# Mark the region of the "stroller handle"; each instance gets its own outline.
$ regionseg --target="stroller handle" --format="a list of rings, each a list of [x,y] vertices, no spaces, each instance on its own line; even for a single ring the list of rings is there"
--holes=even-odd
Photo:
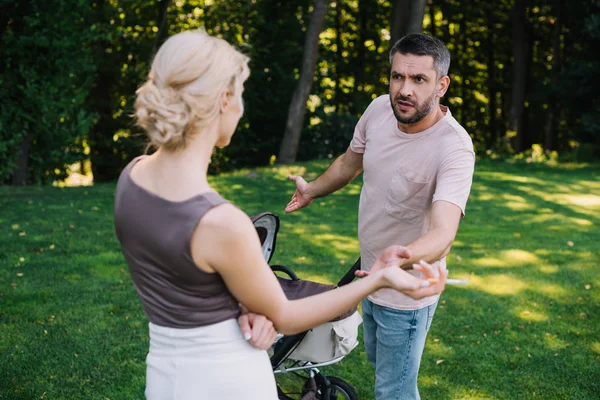
[[[272,265],[271,268],[273,272],[282,272],[288,275],[291,280],[294,281],[298,281],[299,279],[297,275],[289,268],[283,265]]]
[[[337,286],[342,286],[347,284],[351,282],[355,279],[355,272],[361,269],[361,258],[359,257],[355,263],[341,279],[338,283]]]

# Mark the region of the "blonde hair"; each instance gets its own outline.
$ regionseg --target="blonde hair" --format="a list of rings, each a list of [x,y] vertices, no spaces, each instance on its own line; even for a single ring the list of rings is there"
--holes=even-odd
[[[145,130],[151,145],[169,150],[177,150],[185,147],[189,138],[214,120],[220,112],[222,95],[228,89],[233,96],[241,94],[242,85],[249,75],[248,63],[249,58],[238,51],[225,40],[211,36],[202,31],[189,31],[177,34],[169,38],[160,48],[155,57],[147,80],[136,92],[135,111],[134,115],[138,125]]]

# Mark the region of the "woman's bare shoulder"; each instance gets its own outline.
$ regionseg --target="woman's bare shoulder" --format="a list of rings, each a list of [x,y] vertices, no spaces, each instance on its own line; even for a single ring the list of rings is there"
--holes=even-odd
[[[249,232],[250,231],[254,231],[255,229],[248,215],[231,203],[226,203],[213,208],[206,213],[199,224],[198,229],[210,235],[237,235]]]

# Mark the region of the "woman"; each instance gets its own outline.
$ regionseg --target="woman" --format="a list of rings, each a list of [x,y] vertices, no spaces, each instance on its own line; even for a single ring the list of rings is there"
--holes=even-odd
[[[228,145],[243,112],[242,94],[244,82],[249,74],[247,58],[222,39],[214,38],[203,32],[184,32],[170,38],[162,46],[154,59],[148,81],[137,91],[135,113],[138,124],[147,132],[150,142],[159,149],[151,155],[135,158],[122,172],[117,188],[115,203],[115,227],[135,285],[150,323],[150,349],[147,359],[146,398],[151,399],[239,399],[277,400],[275,384],[267,353],[250,345],[244,338],[236,322],[240,303],[253,312],[267,317],[279,332],[289,334],[300,332],[328,321],[352,307],[369,294],[381,288],[393,288],[418,298],[441,292],[445,286],[446,272],[426,266],[420,266],[426,277],[442,276],[438,283],[432,285],[397,268],[400,259],[409,257],[408,250],[400,246],[390,248],[378,259],[371,275],[344,287],[305,299],[288,301],[264,259],[256,231],[247,215],[221,197],[207,182],[207,171],[214,148]]]

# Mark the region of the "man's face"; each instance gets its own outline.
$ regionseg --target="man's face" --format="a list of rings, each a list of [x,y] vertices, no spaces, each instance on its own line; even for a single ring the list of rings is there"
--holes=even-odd
[[[438,103],[440,95],[440,91],[432,56],[422,56],[410,54],[402,54],[397,52],[392,59],[392,63],[390,79],[390,101],[395,116],[398,121],[403,124],[414,124],[420,121],[427,116]]]

